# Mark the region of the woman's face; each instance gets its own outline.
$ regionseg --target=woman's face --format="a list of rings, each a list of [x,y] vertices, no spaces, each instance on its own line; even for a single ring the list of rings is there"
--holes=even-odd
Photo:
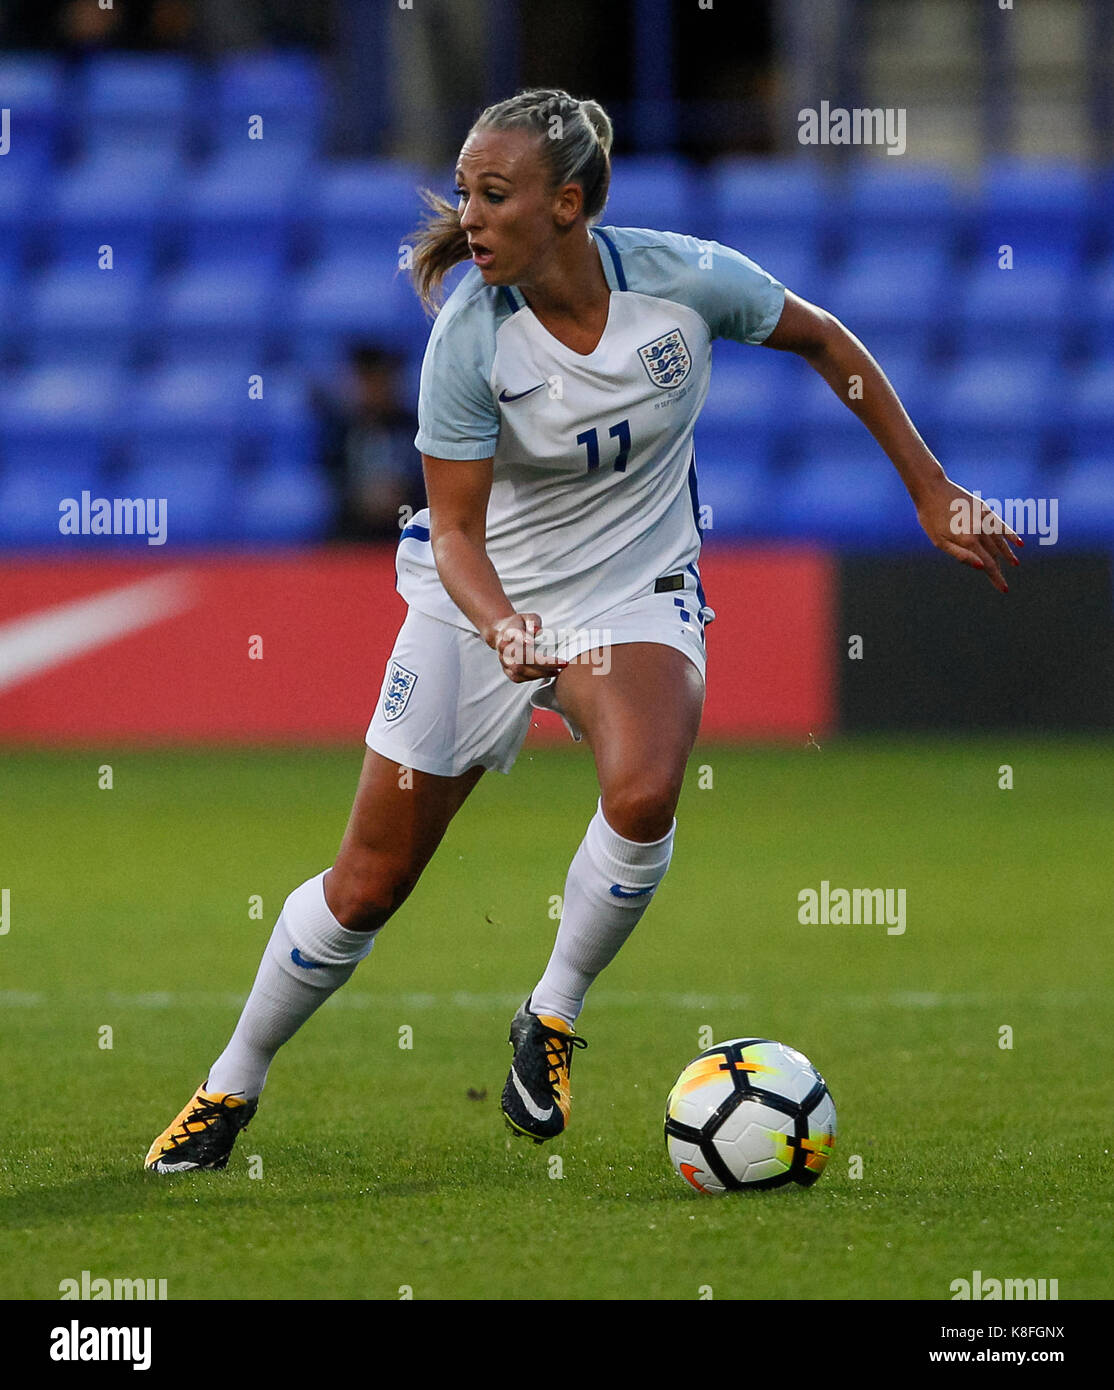
[[[535,270],[545,262],[557,243],[561,229],[575,220],[578,208],[568,189],[553,191],[549,186],[549,174],[538,151],[538,137],[524,131],[479,130],[472,133],[463,146],[456,170],[461,226],[467,235],[474,260],[488,285],[530,284]]]

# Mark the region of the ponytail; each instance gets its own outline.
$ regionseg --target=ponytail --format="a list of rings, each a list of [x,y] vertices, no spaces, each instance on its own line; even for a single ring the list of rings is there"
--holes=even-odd
[[[430,210],[413,236],[412,279],[422,304],[432,317],[440,307],[442,282],[452,268],[469,257],[468,239],[460,224],[460,210],[445,198],[425,188],[421,195]]]

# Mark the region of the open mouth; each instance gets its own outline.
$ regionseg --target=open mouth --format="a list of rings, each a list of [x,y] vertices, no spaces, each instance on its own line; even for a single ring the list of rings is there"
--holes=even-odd
[[[474,264],[482,268],[490,265],[493,260],[493,252],[481,243],[471,243],[470,248]]]

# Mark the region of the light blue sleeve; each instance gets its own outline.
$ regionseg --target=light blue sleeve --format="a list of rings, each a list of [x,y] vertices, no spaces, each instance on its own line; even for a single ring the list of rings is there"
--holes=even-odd
[[[416,447],[421,453],[440,458],[459,460],[486,459],[494,454],[500,427],[499,414],[489,384],[495,353],[494,327],[481,301],[469,300],[458,307],[447,303],[435,322],[425,352],[420,379]]]
[[[762,344],[776,326],[784,305],[785,287],[766,271],[738,251],[720,243],[680,234],[627,232],[628,245],[623,248],[623,233],[616,229],[615,237],[628,268],[629,289],[682,302],[704,317],[713,338],[724,338],[750,344]]]

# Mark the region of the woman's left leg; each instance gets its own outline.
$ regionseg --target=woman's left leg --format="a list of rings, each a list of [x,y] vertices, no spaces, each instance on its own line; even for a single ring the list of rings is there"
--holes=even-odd
[[[510,1041],[516,1051],[502,1096],[502,1112],[513,1129],[539,1143],[564,1131],[571,1108],[570,1072],[573,1047],[585,1045],[572,1030],[588,988],[632,933],[669,866],[672,850],[675,811],[687,761],[700,724],[704,690],[703,676],[683,653],[660,643],[634,642],[608,647],[609,662],[592,664],[589,654],[570,663],[557,678],[557,698],[562,710],[581,728],[593,751],[601,789],[600,803],[568,871],[556,941],[543,977],[511,1023]]]
[[[557,680],[557,696],[562,708],[582,729],[594,755],[601,792],[599,807],[572,862],[565,886],[562,916],[550,961],[532,997],[531,1011],[574,1023],[589,985],[616,954],[643,915],[671,859],[676,808],[688,760],[699,728],[704,696],[704,679],[691,660],[674,648],[659,643],[638,642],[611,646],[607,672],[585,658],[569,664]]]

